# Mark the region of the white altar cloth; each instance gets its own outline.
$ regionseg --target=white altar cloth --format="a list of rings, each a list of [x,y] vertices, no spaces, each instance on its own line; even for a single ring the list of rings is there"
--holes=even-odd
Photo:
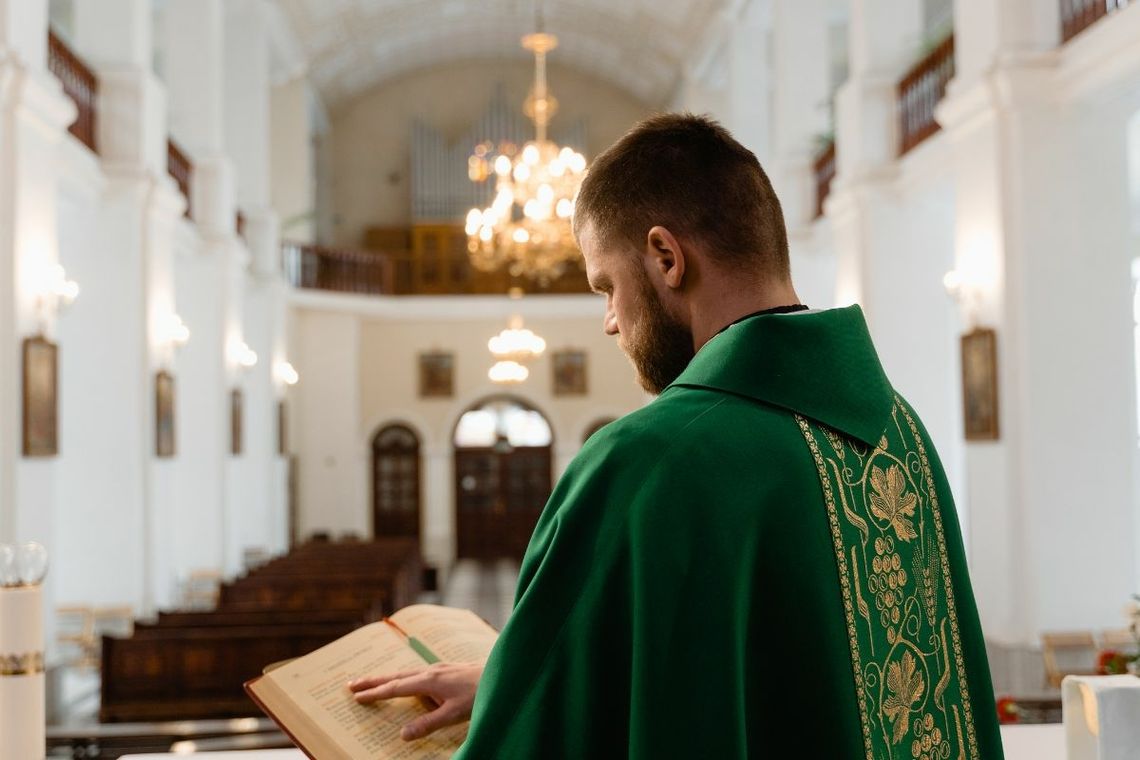
[[[1001,727],[1002,737],[1006,760],[1065,760],[1065,733],[1062,723],[1041,725],[1009,725]],[[188,755],[156,754],[123,756],[122,760],[168,760],[172,758],[196,757],[200,760],[305,760],[304,753],[295,749],[278,749],[274,750],[254,750],[234,752],[213,752]]]

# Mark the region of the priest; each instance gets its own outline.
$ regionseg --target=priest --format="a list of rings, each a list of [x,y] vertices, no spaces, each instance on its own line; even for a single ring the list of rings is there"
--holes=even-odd
[[[443,725],[471,719],[462,758],[766,757],[777,741],[790,744],[798,758],[1002,758],[990,675],[951,491],[933,445],[916,411],[896,392],[882,369],[859,307],[814,312],[800,303],[791,281],[786,234],[780,205],[758,160],[715,122],[699,116],[666,114],[643,121],[594,162],[578,196],[573,222],[592,288],[606,298],[605,331],[616,338],[655,401],[594,434],[560,479],[540,519],[522,564],[514,610],[485,666],[436,665],[423,671],[365,676],[349,685],[361,702],[415,694],[431,698],[439,707],[405,728],[404,738],[415,739]]]

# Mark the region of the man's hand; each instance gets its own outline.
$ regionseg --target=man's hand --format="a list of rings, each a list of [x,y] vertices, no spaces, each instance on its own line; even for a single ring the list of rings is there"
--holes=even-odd
[[[349,682],[348,686],[359,703],[368,704],[381,700],[405,696],[415,696],[429,700],[437,706],[434,710],[415,719],[403,727],[400,737],[405,740],[419,739],[441,728],[469,720],[477,687],[483,670],[483,665],[437,663],[426,668],[358,679]]]

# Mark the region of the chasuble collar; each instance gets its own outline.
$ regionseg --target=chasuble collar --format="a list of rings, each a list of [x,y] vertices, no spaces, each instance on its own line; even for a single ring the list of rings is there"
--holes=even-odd
[[[705,387],[747,397],[792,411],[874,446],[889,420],[895,394],[878,359],[861,308],[853,306],[816,312],[752,316],[734,324],[708,341],[671,386]]]

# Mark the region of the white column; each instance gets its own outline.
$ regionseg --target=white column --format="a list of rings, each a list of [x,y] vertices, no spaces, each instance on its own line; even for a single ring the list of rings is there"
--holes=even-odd
[[[108,182],[101,215],[104,248],[115,263],[116,276],[102,295],[102,308],[110,311],[115,328],[110,334],[90,335],[89,340],[114,346],[114,353],[125,358],[114,370],[123,381],[107,405],[115,407],[122,424],[107,432],[107,449],[112,452],[122,485],[121,496],[103,518],[114,527],[124,550],[111,553],[93,572],[106,573],[108,588],[123,589],[121,601],[131,601],[145,612],[166,601],[173,585],[169,551],[175,540],[172,518],[173,462],[155,459],[154,375],[167,359],[167,321],[174,308],[173,234],[185,203],[166,170],[166,98],[161,84],[151,71],[152,31],[151,3],[146,0],[77,0],[75,4],[75,39],[79,52],[95,70],[99,81],[98,139]],[[108,371],[101,359],[89,371]]]
[[[767,3],[752,2],[747,7],[729,30],[728,68],[729,118],[726,124],[738,141],[753,152],[767,169],[771,152],[772,102],[771,73],[771,27]]]
[[[238,200],[243,209],[265,207],[269,203],[270,107],[271,81],[270,68],[269,11],[264,0],[232,0],[225,4],[225,68],[227,75],[224,80],[225,114],[224,142],[236,168]]]
[[[45,275],[58,260],[58,206],[57,157],[67,126],[75,117],[74,105],[62,93],[59,83],[46,71],[47,3],[43,0],[0,0],[0,62],[0,542],[38,540],[54,552],[60,551],[56,527],[61,523],[55,509],[58,460],[22,458],[22,372],[21,347],[23,339],[43,330],[50,338],[57,338],[55,315],[36,308],[45,284]],[[49,573],[44,590],[44,610],[53,610],[58,577]],[[70,344],[60,345],[60,361],[67,361]],[[45,633],[50,641],[54,630],[49,616]]]
[[[49,543],[54,459],[22,459],[22,417],[21,346],[23,339],[43,331],[51,338],[55,338],[55,312],[38,306],[48,284],[45,280],[58,260],[56,154],[65,129],[75,115],[74,105],[63,95],[58,82],[46,71],[47,2],[10,0],[0,3],[0,49],[8,48],[9,56],[0,59],[0,194],[0,403],[0,431],[0,541],[36,538]]]
[[[226,3],[224,48],[227,76],[224,83],[225,115],[224,142],[236,169],[236,196],[246,218],[247,265],[239,272],[231,269],[235,300],[230,309],[230,329],[235,340],[240,336],[260,357],[259,365],[239,378],[244,388],[247,449],[241,458],[231,461],[230,511],[248,513],[242,505],[256,503],[267,517],[258,525],[247,524],[231,541],[232,552],[240,552],[245,545],[267,545],[272,539],[270,514],[284,513],[285,503],[275,501],[271,478],[279,469],[275,443],[276,395],[272,372],[279,353],[284,325],[280,315],[283,309],[277,215],[270,206],[271,92],[270,6],[263,0],[241,0]]]
[[[271,99],[271,204],[281,220],[281,236],[288,241],[307,243],[313,242],[315,234],[315,188],[313,135],[311,112],[313,96],[307,78],[298,77],[273,87]]]
[[[773,76],[775,83],[773,114],[773,161],[770,168],[773,182],[782,204],[787,225],[791,231],[812,221],[815,207],[815,186],[812,166],[817,147],[817,138],[828,131],[829,66],[827,12],[824,0],[772,0]]]
[[[421,543],[425,563],[442,569],[450,568],[455,563],[457,540],[455,517],[455,479],[453,473],[453,448],[450,441],[442,441],[432,445],[424,446],[422,450],[423,463],[422,486]]]
[[[1047,53],[1057,39],[1055,5],[1038,0],[1010,0],[997,12],[989,0],[959,0],[955,9],[960,72],[938,114],[954,146],[957,203],[956,266],[978,295],[971,317],[998,332],[1000,441],[968,444],[971,552],[978,604],[989,635],[1001,641],[1033,642],[1042,630],[1068,628],[1094,629],[1121,626],[1120,603],[1133,590],[1136,550],[1129,526],[1134,520],[1133,452],[1135,427],[1131,358],[1127,188],[1125,142],[1126,114],[1112,101],[1060,101],[1053,54]]]
[[[230,289],[225,286],[231,269],[241,267],[241,254],[235,240],[235,212],[233,166],[224,153],[224,11],[221,0],[170,0],[162,6],[161,23],[163,72],[168,90],[171,134],[193,159],[192,204],[194,220],[201,235],[201,244],[180,257],[177,266],[177,310],[191,331],[191,339],[179,358],[177,423],[181,482],[194,486],[177,489],[175,519],[180,535],[194,538],[179,545],[174,568],[179,579],[198,569],[225,570],[227,462],[229,457],[229,394],[231,379],[227,359],[228,325],[231,319]]]

